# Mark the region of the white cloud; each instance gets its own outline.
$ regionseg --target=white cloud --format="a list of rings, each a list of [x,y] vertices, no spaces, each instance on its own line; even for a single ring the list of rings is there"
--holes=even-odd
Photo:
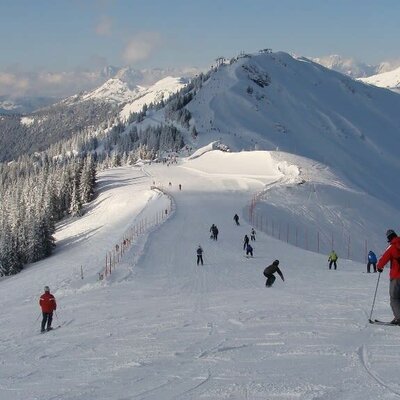
[[[95,28],[95,31],[97,35],[102,36],[107,36],[111,34],[112,30],[113,22],[111,18],[107,16],[103,16],[97,24]]]
[[[81,92],[83,90],[91,89],[96,86],[102,83],[104,79],[100,76],[99,72],[92,71],[78,71],[80,70],[65,72],[50,72],[46,70],[31,72],[16,70],[16,72],[0,71],[0,95],[15,96],[49,96],[62,97]]]
[[[161,41],[160,35],[155,32],[143,32],[130,39],[125,48],[123,54],[123,58],[127,63],[132,64],[147,59],[156,48],[160,45]]]
[[[30,88],[30,82],[27,77],[8,72],[0,72],[0,95],[5,94],[11,93],[18,94],[23,93]]]

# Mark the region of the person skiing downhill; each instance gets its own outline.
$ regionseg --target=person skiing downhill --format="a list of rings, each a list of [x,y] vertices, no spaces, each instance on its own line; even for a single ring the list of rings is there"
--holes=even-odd
[[[390,284],[389,288],[390,300],[390,305],[395,318],[389,323],[396,325],[400,325],[400,236],[399,238],[393,229],[389,229],[386,234],[389,245],[378,261],[377,266],[377,270],[380,274],[382,272],[386,264],[390,261]]]
[[[39,304],[41,308],[43,317],[41,325],[41,331],[42,333],[46,331],[46,322],[47,324],[47,332],[53,329],[51,326],[52,322],[53,312],[56,310],[57,306],[55,298],[50,292],[49,286],[44,286],[44,293],[40,296]]]
[[[251,241],[255,241],[256,239],[256,233],[254,229],[255,228],[252,228],[250,238]]]
[[[211,235],[211,237],[213,240],[217,240],[219,231],[218,230],[217,226],[214,224],[213,223],[210,229]]]
[[[375,274],[377,271],[376,265],[377,261],[377,258],[375,254],[371,249],[368,254],[367,272],[368,273],[370,273],[370,268],[372,264],[374,272]]]
[[[213,233],[214,237],[214,241],[215,239],[217,242],[219,230],[218,229],[216,225],[215,225]]]
[[[248,243],[246,247],[246,255],[248,258],[249,254],[252,258],[253,256],[253,247]]]
[[[247,233],[244,237],[243,242],[244,243],[243,246],[243,250],[245,250],[247,245],[249,244],[249,236],[248,238]]]
[[[278,273],[282,280],[283,281],[285,281],[284,277],[281,271],[278,266],[279,264],[279,260],[275,260],[273,263],[265,268],[263,273],[267,280],[265,284],[266,287],[271,287],[277,278],[273,274]]]
[[[197,264],[198,266],[200,262],[202,266],[203,264],[203,260],[202,253],[203,255],[203,250],[200,244],[197,249]]]
[[[239,217],[236,213],[233,218],[236,224],[236,225],[240,225],[239,222]]]
[[[210,230],[211,235],[210,236],[210,239],[211,237],[214,241],[215,239],[214,231],[216,226],[214,225],[216,224],[212,224],[212,227],[211,225],[209,232]]]
[[[331,271],[332,263],[334,266],[335,271],[337,268],[337,264],[338,256],[334,250],[333,249],[329,255],[328,260],[329,264],[329,268]]]

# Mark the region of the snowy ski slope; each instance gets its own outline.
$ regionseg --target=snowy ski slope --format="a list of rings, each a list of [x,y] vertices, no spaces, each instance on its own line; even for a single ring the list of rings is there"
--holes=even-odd
[[[192,160],[182,160],[170,166],[154,164],[138,168],[118,168],[101,173],[99,194],[83,218],[64,222],[57,232],[57,251],[53,256],[1,282],[0,395],[1,400],[22,400],[223,399],[394,399],[400,396],[398,365],[400,361],[399,332],[397,327],[371,326],[368,321],[377,275],[364,273],[365,265],[340,258],[338,271],[328,271],[326,256],[302,250],[258,232],[253,259],[243,257],[242,240],[252,227],[245,222],[246,207],[252,196],[268,187],[276,202],[289,206],[284,187],[296,184],[299,170],[311,181],[329,186],[329,182],[338,189],[332,192],[339,200],[343,191],[351,191],[327,170],[312,168],[312,161],[268,152],[223,153],[211,150]],[[104,264],[104,256],[136,222],[165,208],[170,199],[149,188],[154,183],[168,191],[173,198],[176,211],[162,224],[139,237],[108,280],[98,282],[97,276]],[[59,306],[54,324],[63,324],[59,330],[39,335],[38,300],[44,285],[50,285]],[[387,320],[391,317],[388,301],[388,279],[385,272],[381,279],[374,316]],[[264,288],[263,269],[277,257],[286,281],[278,279],[272,288]],[[205,266],[196,267],[195,250],[199,243],[204,247]],[[214,222],[220,230],[218,242],[210,241],[209,228]],[[232,218],[236,212],[241,218],[241,225],[236,227]],[[84,268],[84,280],[80,279],[80,265]],[[378,207],[378,200],[370,199],[371,205]],[[380,250],[385,248],[383,237]]]

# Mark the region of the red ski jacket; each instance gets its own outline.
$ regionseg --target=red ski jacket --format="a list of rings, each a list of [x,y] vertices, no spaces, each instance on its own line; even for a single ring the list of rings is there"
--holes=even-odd
[[[377,269],[382,271],[384,267],[390,260],[390,279],[400,279],[400,237],[396,237],[391,240],[390,244],[383,254],[380,258],[377,264]]]
[[[56,301],[54,296],[48,292],[45,292],[40,298],[39,304],[40,304],[43,313],[52,313],[57,308]]]

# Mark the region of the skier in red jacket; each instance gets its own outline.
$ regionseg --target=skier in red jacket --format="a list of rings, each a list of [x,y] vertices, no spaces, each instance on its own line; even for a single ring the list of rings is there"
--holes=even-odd
[[[388,241],[390,244],[383,254],[380,258],[377,264],[377,269],[380,274],[383,270],[385,265],[390,261],[390,304],[395,318],[391,322],[391,324],[400,325],[400,239],[397,235],[393,230],[389,229],[386,234]]]
[[[41,331],[42,333],[46,331],[45,327],[47,322],[47,331],[52,330],[51,323],[52,323],[53,311],[55,311],[57,307],[56,301],[54,296],[50,292],[49,286],[44,286],[44,292],[40,298],[39,303],[42,310],[43,319],[41,325]]]

